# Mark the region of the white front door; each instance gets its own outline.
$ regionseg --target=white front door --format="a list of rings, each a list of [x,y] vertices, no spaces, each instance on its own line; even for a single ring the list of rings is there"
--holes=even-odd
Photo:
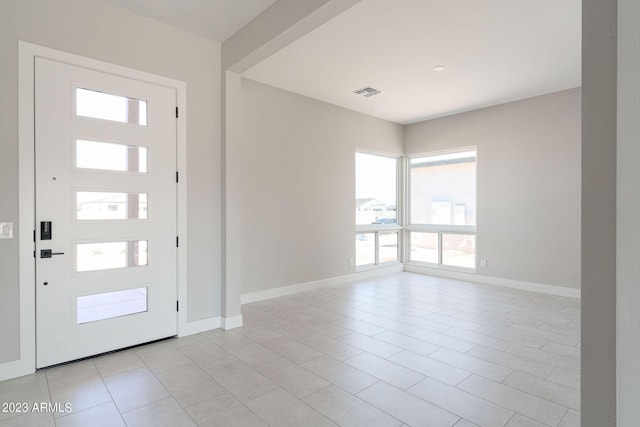
[[[176,220],[176,93],[173,89],[36,57],[35,65],[36,241],[36,346],[38,368],[175,335],[177,331]]]

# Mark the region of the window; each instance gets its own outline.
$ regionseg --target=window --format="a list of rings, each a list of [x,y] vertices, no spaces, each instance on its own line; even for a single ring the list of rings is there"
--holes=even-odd
[[[442,233],[441,237],[442,243],[442,264],[445,265],[469,268],[475,268],[475,234],[449,233]]]
[[[147,173],[147,148],[128,145],[84,140],[78,139],[76,142],[76,167],[83,169],[94,169],[125,172],[134,172]]]
[[[147,193],[126,193],[96,192],[76,191],[77,220],[134,219],[147,219]]]
[[[476,151],[466,151],[457,153],[415,158],[410,159],[410,168],[411,190],[410,194],[411,208],[411,224],[464,225],[475,225],[476,181]]]
[[[76,324],[80,324],[140,313],[148,311],[147,287],[141,288],[131,289],[81,296],[76,298]]]
[[[111,269],[143,266],[147,266],[147,249],[148,243],[145,239],[140,241],[103,242],[97,243],[84,243],[76,245],[76,271],[81,272]]]
[[[376,237],[376,233],[356,233],[356,266],[371,265],[376,265],[376,242],[375,244]]]
[[[379,250],[378,257],[380,263],[391,262],[398,261],[398,232],[378,232],[378,246]]]
[[[123,123],[127,123],[145,126],[147,125],[147,102],[145,101],[101,92],[82,88],[76,88],[76,112],[77,116],[86,117]]]
[[[396,196],[397,188],[397,159],[364,153],[356,153],[356,225],[375,224],[393,224],[397,222]]]
[[[355,156],[356,188],[355,213],[356,233],[355,239],[356,257],[356,267],[373,266],[385,263],[399,261],[398,243],[400,226],[398,225],[397,192],[398,158],[357,152]]]
[[[409,214],[410,224],[407,228],[409,233],[410,249],[409,260],[419,262],[471,269],[475,268],[476,224],[476,150],[465,150],[456,152],[411,158],[409,162]]]
[[[411,260],[415,261],[438,264],[439,260],[439,237],[438,233],[414,232],[410,232],[411,240]]]

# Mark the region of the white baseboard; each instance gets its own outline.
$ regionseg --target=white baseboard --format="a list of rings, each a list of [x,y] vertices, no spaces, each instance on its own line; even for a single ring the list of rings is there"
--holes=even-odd
[[[182,337],[220,328],[227,330],[242,326],[242,315],[238,315],[230,318],[224,318],[219,316],[186,323],[179,331],[178,336]],[[31,370],[24,370],[20,359],[12,362],[0,363],[0,381],[15,378],[35,372],[35,369]]]
[[[220,328],[222,324],[222,318],[218,316],[214,317],[192,322],[189,322],[179,329],[178,337],[182,337],[199,333],[214,329]]]
[[[241,314],[232,317],[224,318],[223,316],[221,326],[223,330],[228,330],[240,327],[242,327],[243,323],[243,318]]]
[[[370,278],[382,276],[403,271],[402,263],[389,267],[369,270],[335,277],[274,288],[262,291],[248,293],[241,295],[241,304],[245,304],[279,297],[320,288],[339,285]]]
[[[24,375],[22,372],[22,365],[20,360],[16,360],[18,361],[14,361],[0,364],[0,381],[2,381],[18,377]]]
[[[581,295],[580,289],[530,282],[480,275],[462,272],[445,270],[405,264],[404,271],[459,280],[484,284],[511,288],[554,295],[580,299]]]
[[[242,314],[228,318],[219,316],[192,322],[188,322],[185,326],[180,329],[178,336],[182,337],[220,328],[227,330],[239,327],[241,327],[243,323]]]

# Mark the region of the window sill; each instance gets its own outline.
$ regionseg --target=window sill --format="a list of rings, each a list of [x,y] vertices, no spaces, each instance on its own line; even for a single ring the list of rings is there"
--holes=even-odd
[[[390,231],[399,231],[403,229],[403,227],[397,224],[367,224],[365,225],[356,225],[356,234],[364,233],[369,232],[374,232],[381,231],[379,232]]]

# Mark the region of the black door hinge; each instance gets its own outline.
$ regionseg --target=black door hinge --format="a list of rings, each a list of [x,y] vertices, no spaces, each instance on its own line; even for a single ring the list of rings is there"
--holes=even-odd
[[[34,258],[36,258],[36,252],[34,249],[33,254]]]
[[[179,236],[176,236],[176,247],[179,247]]]
[[[35,244],[36,240],[36,230],[33,230],[33,241]]]
[[[175,112],[176,116],[174,117],[178,118],[179,116],[179,110],[177,106],[176,105]]]
[[[176,183],[180,182],[179,181],[179,173],[180,172],[176,171]]]
[[[179,309],[179,301],[176,301],[176,310],[178,313]]]

